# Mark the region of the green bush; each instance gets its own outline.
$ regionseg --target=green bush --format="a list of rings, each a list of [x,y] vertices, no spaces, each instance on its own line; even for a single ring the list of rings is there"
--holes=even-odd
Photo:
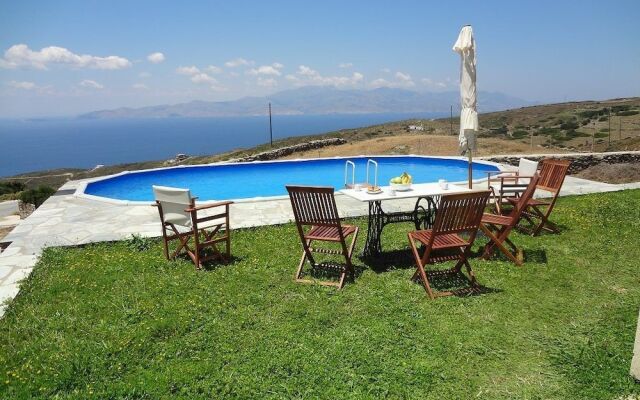
[[[25,203],[34,204],[36,208],[46,201],[50,196],[57,191],[51,187],[47,186],[40,186],[36,189],[31,189],[24,191],[19,194],[19,199]]]
[[[556,128],[544,127],[538,130],[538,135],[552,135],[557,133],[560,131]]]
[[[574,120],[570,120],[563,122],[560,126],[560,128],[567,131],[577,129],[579,126],[578,122]]]
[[[138,251],[140,252],[145,251],[151,248],[155,244],[155,240],[152,238],[142,236],[138,234],[132,234],[130,238],[125,241],[126,246],[132,250]]]
[[[25,190],[25,187],[24,183],[15,181],[10,181],[6,182],[0,182],[0,195],[15,193]]]
[[[617,113],[622,111],[626,111],[631,109],[631,106],[629,105],[621,105],[617,106],[613,106],[611,109],[611,110],[613,113]]]
[[[629,110],[627,111],[621,111],[616,113],[617,116],[630,116],[635,115],[640,113],[640,111],[634,110]]]
[[[511,137],[514,139],[521,139],[529,136],[529,132],[525,130],[517,130],[513,132],[512,131]]]
[[[609,136],[608,132],[599,132],[594,135],[597,138],[604,138]]]
[[[610,118],[606,115],[600,117],[599,116],[598,121],[603,122],[608,120]]]
[[[585,133],[573,130],[571,130],[565,132],[565,137],[568,139],[572,139],[578,137],[587,137],[591,135]]]

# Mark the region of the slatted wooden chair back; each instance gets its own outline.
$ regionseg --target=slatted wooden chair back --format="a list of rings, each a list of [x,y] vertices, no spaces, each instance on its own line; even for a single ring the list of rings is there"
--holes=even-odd
[[[467,232],[475,236],[490,194],[489,190],[460,194],[443,195],[437,212],[433,228],[434,237],[439,235],[448,234],[455,234]]]
[[[289,186],[286,187],[288,191],[296,223],[300,226],[327,226],[340,228],[340,221],[334,196],[334,187]]]
[[[546,159],[541,162],[540,179],[537,186],[538,188],[553,193],[556,197],[562,186],[571,163],[571,160],[550,159]]]
[[[539,185],[540,176],[537,172],[531,179],[526,189],[523,193],[518,199],[513,208],[510,212],[508,216],[514,218],[513,225],[515,225],[520,218],[520,217],[525,210],[530,199],[532,199],[536,189]]]

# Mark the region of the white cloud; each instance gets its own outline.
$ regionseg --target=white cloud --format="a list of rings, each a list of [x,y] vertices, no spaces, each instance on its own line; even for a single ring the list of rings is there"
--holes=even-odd
[[[383,68],[382,67],[381,72],[385,73],[389,73],[392,71],[388,68]]]
[[[447,84],[444,82],[439,81],[435,81],[429,78],[423,78],[419,81],[422,83],[426,86],[433,88],[437,88],[439,89],[446,88]]]
[[[142,72],[137,75],[141,78],[144,79],[151,77],[151,74],[148,72]]]
[[[165,57],[163,53],[159,52],[155,52],[150,54],[147,56],[148,61],[154,64],[157,64],[163,62],[165,59]]]
[[[37,88],[36,84],[32,82],[24,81],[9,81],[8,84],[11,87],[19,89],[30,90]]]
[[[393,88],[407,88],[415,86],[415,83],[410,75],[399,71],[394,74],[394,80],[379,78],[374,80],[369,83],[369,87],[374,88],[386,87]]]
[[[93,80],[91,80],[85,79],[80,82],[79,85],[84,87],[96,89],[103,89],[104,87],[103,85]]]
[[[200,73],[200,69],[194,66],[181,66],[176,69],[177,74],[188,75],[194,75]]]
[[[273,67],[277,69],[281,69],[285,66],[283,64],[276,62],[272,64]]]
[[[222,72],[223,71],[222,68],[219,67],[214,65],[210,65],[206,68],[206,72],[207,71],[214,74],[218,74]]]
[[[257,68],[250,69],[250,70],[246,72],[250,75],[263,75],[280,76],[281,74],[277,67],[273,66],[275,65],[279,65],[281,69],[281,64],[276,63],[273,65],[267,65],[260,66]]]
[[[257,83],[259,86],[268,87],[274,87],[278,85],[277,81],[273,78],[265,78],[259,77],[257,81]]]
[[[241,66],[249,66],[254,64],[254,62],[241,58],[235,58],[237,59],[230,60],[225,63],[225,67],[233,68]]]
[[[391,82],[387,81],[386,79],[378,78],[369,83],[369,85],[371,88],[390,87],[392,86]]]
[[[351,76],[323,76],[317,71],[305,65],[300,65],[295,75],[287,75],[285,78],[298,86],[309,85],[332,86],[340,87],[357,85],[364,80],[364,75],[358,72],[354,72]]]
[[[337,66],[340,68],[349,68],[353,67],[353,63],[349,62],[345,63],[341,63]]]
[[[132,85],[132,88],[138,90],[148,90],[148,86],[142,83],[136,83]]]
[[[21,67],[29,67],[43,70],[47,70],[49,65],[59,65],[77,68],[88,68],[110,70],[114,70],[126,68],[131,66],[131,62],[125,58],[117,56],[100,57],[89,55],[79,55],[72,52],[65,48],[54,46],[43,48],[38,51],[34,51],[24,44],[18,44],[12,46],[4,52],[4,58],[0,59],[0,67],[11,69]]]
[[[409,74],[403,73],[398,71],[395,75],[396,80],[399,87],[412,87],[416,85]]]
[[[190,76],[190,80],[195,84],[208,85],[212,90],[217,91],[224,91],[227,89],[221,86],[220,87],[218,80],[217,80],[206,73],[200,71],[200,69],[194,66],[190,66],[186,67],[181,67],[177,68],[176,72],[180,74]]]
[[[192,76],[191,79],[192,82],[197,84],[204,83],[212,84],[216,84],[218,83],[216,79],[212,77],[205,73],[199,73]]]

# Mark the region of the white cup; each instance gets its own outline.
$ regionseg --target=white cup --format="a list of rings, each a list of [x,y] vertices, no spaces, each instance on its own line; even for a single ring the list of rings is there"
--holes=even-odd
[[[361,191],[362,189],[362,185],[360,184],[355,184],[353,187],[354,190],[357,191]]]
[[[442,190],[447,190],[448,188],[448,182],[444,179],[440,179],[438,182]]]
[[[387,190],[388,195],[392,196],[396,196],[396,190],[391,188]]]

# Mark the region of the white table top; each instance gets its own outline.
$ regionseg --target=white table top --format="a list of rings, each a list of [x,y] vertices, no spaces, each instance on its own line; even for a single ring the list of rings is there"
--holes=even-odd
[[[438,183],[424,183],[422,184],[413,184],[410,190],[406,191],[395,191],[395,195],[389,195],[390,186],[381,186],[382,193],[374,194],[368,194],[365,187],[360,190],[350,189],[343,189],[338,192],[360,201],[365,202],[378,201],[429,196],[436,196],[446,194],[452,194],[465,193],[486,190],[485,188],[480,188],[470,189],[466,186],[449,184],[447,189],[443,190]]]

